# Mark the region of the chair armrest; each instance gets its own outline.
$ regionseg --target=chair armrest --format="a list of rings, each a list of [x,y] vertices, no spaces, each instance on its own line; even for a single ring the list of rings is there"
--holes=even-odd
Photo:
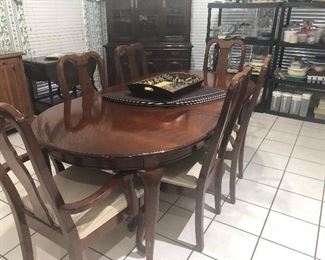
[[[133,174],[128,174],[119,179],[119,176],[112,178],[108,183],[104,185],[95,192],[87,197],[79,201],[62,205],[60,209],[70,214],[74,214],[82,212],[89,209],[93,207],[107,197],[110,193],[114,187],[118,186],[122,187],[123,192],[126,198],[128,207],[127,208],[127,213],[131,218],[137,215],[139,211],[139,204],[136,203],[138,199],[136,195],[135,190],[133,183]]]
[[[89,209],[93,207],[97,204],[99,203],[109,195],[113,188],[117,186],[121,186],[121,181],[120,179],[112,178],[109,182],[104,185],[95,192],[87,197],[83,199],[76,202],[65,204],[60,207],[60,210],[64,211],[70,214],[74,214],[82,212]]]

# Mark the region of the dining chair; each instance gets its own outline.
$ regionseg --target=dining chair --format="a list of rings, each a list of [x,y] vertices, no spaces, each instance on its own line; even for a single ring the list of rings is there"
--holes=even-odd
[[[203,70],[205,76],[210,70],[214,71],[213,86],[224,86],[227,82],[227,77],[228,71],[227,73],[229,62],[229,57],[231,60],[230,54],[232,49],[237,46],[240,48],[238,68],[238,72],[242,71],[244,66],[245,58],[245,43],[241,40],[232,40],[214,39],[210,39],[206,46],[204,59]],[[212,68],[208,65],[212,62]],[[211,58],[211,50],[212,52],[212,61]]]
[[[7,163],[0,164],[0,184],[10,204],[19,236],[23,259],[28,260],[34,259],[29,227],[66,249],[71,260],[82,260],[82,251],[95,241],[108,233],[127,217],[137,217],[139,206],[139,199],[144,193],[143,189],[133,186],[132,176],[128,175],[124,177],[113,176],[94,169],[71,166],[59,174],[51,175],[47,152],[41,149],[29,124],[23,116],[9,104],[0,103],[0,150]],[[27,150],[27,154],[19,156],[10,142],[4,127],[6,120],[10,121],[20,134]],[[8,174],[9,169],[13,172],[26,191],[28,195],[19,194]],[[31,160],[35,176],[25,167],[23,161]]]
[[[208,145],[194,151],[192,155],[163,169],[162,185],[161,186],[162,190],[174,191],[180,194],[189,196],[195,198],[195,226],[197,250],[202,251],[204,247],[203,232],[203,217],[204,199],[206,191],[214,180],[215,190],[221,192],[222,172],[223,163],[226,147],[234,125],[241,109],[243,100],[240,98],[246,91],[248,80],[248,75],[252,69],[247,67],[244,71],[237,74],[232,81],[226,95],[218,122],[209,140]],[[216,211],[220,213],[220,201],[221,195],[215,193],[215,203]]]
[[[126,82],[135,79],[135,78],[148,75],[148,71],[145,53],[143,45],[140,43],[135,43],[130,45],[121,45],[116,47],[115,52],[115,58],[117,78],[119,79],[120,83],[124,84]]]
[[[225,157],[226,160],[230,160],[231,165],[229,166],[225,164],[225,168],[224,169],[230,172],[230,176],[229,187],[230,191],[229,200],[230,203],[234,204],[236,200],[236,188],[237,166],[239,171],[238,177],[243,178],[244,149],[247,130],[250,119],[253,112],[262,88],[263,88],[266,82],[268,72],[271,60],[271,55],[267,55],[264,60],[264,62],[259,75],[256,86],[253,92],[250,87],[249,92],[244,96],[244,102],[243,107],[241,111],[240,116],[234,127],[226,152]]]
[[[59,60],[57,65],[58,77],[59,83],[63,93],[64,100],[72,99],[70,94],[71,90],[76,96],[77,86],[83,95],[96,91],[104,91],[108,88],[108,83],[106,69],[103,61],[99,54],[93,51],[78,54],[70,54],[62,56]],[[101,87],[95,86],[95,75],[96,67],[98,70]]]

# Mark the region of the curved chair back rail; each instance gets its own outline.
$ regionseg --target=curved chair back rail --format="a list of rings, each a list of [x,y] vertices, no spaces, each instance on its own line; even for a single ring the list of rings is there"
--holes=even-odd
[[[212,181],[215,180],[215,206],[218,213],[220,212],[221,204],[221,184],[223,172],[222,168],[226,149],[233,128],[239,116],[243,103],[243,97],[246,92],[249,79],[252,69],[246,66],[243,71],[235,75],[228,89],[217,124],[211,136],[207,146],[194,152],[191,156],[164,168],[164,174],[162,178],[163,183],[162,188],[165,189],[173,190],[184,195],[188,195],[194,197],[196,201],[195,218],[195,223],[197,250],[203,250],[204,245],[203,234],[203,220],[204,198],[205,193],[211,185]]]
[[[57,67],[58,72],[58,76],[59,82],[63,92],[64,99],[71,99],[70,92],[71,90],[75,90],[77,86],[81,85],[80,86],[82,94],[83,95],[87,94],[96,90],[98,91],[94,84],[94,74],[97,67],[99,74],[100,82],[102,90],[105,91],[108,86],[108,83],[106,69],[103,61],[99,54],[93,51],[77,54],[71,54],[63,56],[59,59]]]
[[[148,71],[144,48],[141,43],[135,43],[130,45],[121,45],[116,47],[115,52],[115,61],[117,77],[122,84],[131,80],[139,77],[148,75]]]
[[[229,169],[227,169],[230,173],[230,202],[235,204],[236,196],[236,181],[237,167],[239,172],[238,174],[239,178],[243,177],[243,166],[245,139],[249,122],[255,107],[262,88],[264,87],[270,65],[271,60],[271,56],[267,55],[264,60],[264,63],[260,72],[257,82],[256,86],[253,92],[250,88],[245,95],[243,101],[243,106],[241,110],[240,115],[233,130],[233,135],[234,137],[228,145],[232,148],[226,152],[225,158],[231,161],[231,165]]]
[[[45,150],[41,149],[29,124],[22,114],[9,104],[0,103],[0,149],[6,163],[0,165],[0,183],[12,208],[21,244],[23,259],[28,260],[34,259],[29,230],[30,227],[68,250],[70,259],[77,260],[82,260],[82,249],[86,248],[95,240],[104,235],[129,215],[133,217],[137,215],[138,209],[137,199],[143,194],[143,190],[134,188],[131,175],[116,177],[98,170],[78,167],[73,166],[55,175],[51,174],[49,157]],[[9,121],[14,126],[21,136],[28,153],[19,156],[9,140],[5,128],[5,121]],[[8,174],[11,169],[28,194],[20,195]],[[37,178],[33,178],[29,170],[23,163],[29,160]]]
[[[233,47],[239,46],[240,50],[240,59],[238,67],[238,72],[241,72],[243,68],[245,60],[245,43],[241,40],[228,40],[216,39],[212,39],[208,41],[206,46],[204,59],[203,70],[206,74],[209,69],[209,60],[211,48],[212,47],[213,54],[213,58],[212,65],[214,73],[215,71],[213,84],[216,88],[217,85],[222,86],[226,84],[226,79],[227,71],[229,63],[229,54]]]

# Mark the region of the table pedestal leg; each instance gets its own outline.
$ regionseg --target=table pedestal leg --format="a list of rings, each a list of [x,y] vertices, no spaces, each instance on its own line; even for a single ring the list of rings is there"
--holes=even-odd
[[[145,236],[145,252],[147,260],[152,260],[153,258],[155,235],[156,224],[158,212],[159,204],[159,197],[160,189],[159,191],[162,175],[162,170],[160,169],[150,171],[140,172],[139,175],[142,180],[144,187],[144,205],[145,209],[144,220],[144,225],[143,227],[139,226],[138,228],[143,229],[144,227]],[[144,248],[139,245],[138,248],[143,253]]]

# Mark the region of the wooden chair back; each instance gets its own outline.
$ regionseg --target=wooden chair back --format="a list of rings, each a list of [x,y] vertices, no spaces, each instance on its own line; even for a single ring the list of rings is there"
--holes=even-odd
[[[252,69],[249,67],[245,67],[243,71],[236,74],[233,79],[227,92],[218,122],[210,142],[209,147],[204,158],[201,170],[199,179],[199,183],[201,182],[204,187],[204,191],[209,187],[210,181],[214,175],[218,166],[223,160],[228,142],[232,132],[232,130],[238,118],[243,105],[243,97],[246,93],[249,79]]]
[[[7,166],[0,165],[0,182],[5,193],[12,206],[17,226],[23,223],[27,223],[25,218],[26,214],[36,220],[47,224],[47,226],[66,234],[70,233],[71,236],[77,239],[78,235],[72,219],[70,215],[60,209],[65,203],[53,179],[50,169],[48,156],[41,149],[29,124],[25,119],[23,115],[10,105],[5,103],[0,103],[0,148]],[[21,136],[27,151],[28,158],[31,162],[39,184],[35,181],[12,145],[9,140],[5,128],[5,120],[8,120],[14,126]],[[23,206],[22,200],[18,192],[7,173],[6,168],[11,169],[26,191],[29,197],[34,212],[31,212]],[[60,225],[59,229],[54,220],[49,213],[48,206],[50,206],[54,214]],[[42,192],[37,188],[38,184],[41,188]]]
[[[138,77],[144,76],[148,75],[148,71],[144,48],[141,43],[135,43],[130,45],[122,45],[118,46],[115,50],[115,58],[117,77],[122,84]]]
[[[245,135],[248,124],[255,107],[259,96],[264,85],[265,85],[270,65],[271,61],[271,55],[267,55],[264,60],[264,62],[257,80],[256,88],[252,91],[250,90],[246,93],[243,106],[240,117],[238,122],[240,126],[238,137],[240,138],[243,135]],[[240,132],[244,132],[241,135]]]
[[[209,69],[209,64],[210,60],[209,60],[211,48],[212,47],[213,54],[212,67],[213,72],[214,70],[214,75],[213,86],[217,87],[217,85],[222,86],[226,84],[228,64],[229,64],[229,54],[233,47],[239,46],[240,50],[240,55],[239,59],[238,72],[241,72],[243,68],[245,60],[245,43],[241,40],[230,40],[214,39],[210,39],[206,45],[203,69],[205,77]]]
[[[106,69],[103,61],[99,54],[93,51],[77,54],[71,54],[63,56],[59,59],[57,67],[58,73],[58,78],[63,94],[64,100],[71,99],[70,91],[76,88],[76,86],[80,86],[82,95],[88,94],[95,91],[97,91],[100,89],[95,87],[94,74],[98,67],[99,76],[102,90],[104,91],[108,88],[108,83]]]

